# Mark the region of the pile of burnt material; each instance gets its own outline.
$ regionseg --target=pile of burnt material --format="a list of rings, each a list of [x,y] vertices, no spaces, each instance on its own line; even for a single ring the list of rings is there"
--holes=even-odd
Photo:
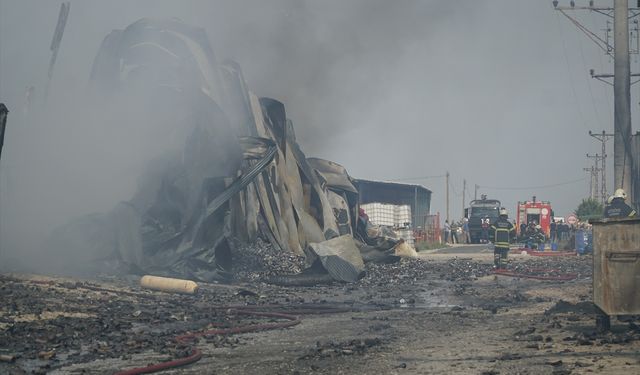
[[[296,140],[292,121],[288,118],[283,103],[271,98],[258,97],[248,89],[239,65],[230,61],[221,63],[216,59],[204,29],[187,25],[176,19],[166,20],[141,19],[122,30],[115,30],[105,38],[95,59],[91,77],[91,92],[108,108],[126,104],[133,111],[122,111],[122,123],[133,124],[146,121],[158,126],[153,132],[170,133],[183,141],[182,146],[168,151],[154,160],[140,177],[137,191],[131,199],[117,205],[111,212],[79,218],[56,230],[47,245],[63,263],[72,258],[75,267],[93,275],[97,272],[149,273],[204,281],[229,280],[233,275],[235,261],[242,275],[250,279],[257,276],[248,274],[247,264],[258,259],[271,270],[297,272],[304,266],[321,265],[335,280],[354,281],[363,275],[364,265],[360,249],[365,245],[392,252],[398,241],[382,235],[379,242],[359,236],[360,243],[354,240],[359,221],[358,194],[352,179],[341,165],[321,159],[307,159]],[[364,222],[364,237],[372,233]]]

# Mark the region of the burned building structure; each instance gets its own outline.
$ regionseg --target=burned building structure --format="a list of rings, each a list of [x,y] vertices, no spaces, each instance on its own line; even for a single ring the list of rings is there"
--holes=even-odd
[[[232,250],[237,243],[250,243],[262,238],[278,250],[304,257],[311,263],[324,255],[347,259],[355,276],[361,272],[362,262],[353,238],[358,219],[359,190],[343,166],[325,160],[306,157],[296,140],[293,123],[287,116],[284,104],[272,98],[259,97],[249,90],[239,65],[232,61],[218,62],[203,28],[188,26],[177,19],[165,20],[140,19],[123,30],[114,30],[104,40],[95,59],[91,75],[91,93],[103,106],[126,105],[135,108],[133,118],[158,124],[153,131],[184,140],[182,148],[164,154],[151,162],[139,180],[137,191],[130,200],[120,203],[110,213],[90,215],[73,221],[55,231],[49,245],[59,252],[81,249],[82,257],[75,260],[89,264],[98,260],[136,271],[184,277],[207,281],[227,279],[232,271]],[[420,199],[412,198],[417,215],[428,210],[428,190],[420,188]],[[342,247],[321,254],[326,247],[316,245],[331,240]],[[344,274],[335,276],[345,280]]]

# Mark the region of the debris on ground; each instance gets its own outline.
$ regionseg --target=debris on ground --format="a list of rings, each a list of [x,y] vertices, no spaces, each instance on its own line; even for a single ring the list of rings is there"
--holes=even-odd
[[[491,262],[462,257],[425,259],[404,258],[394,263],[366,263],[366,276],[354,283],[333,282],[311,286],[279,286],[263,283],[260,278],[269,274],[288,275],[290,268],[273,268],[259,256],[270,248],[257,248],[251,262],[239,263],[248,277],[231,285],[201,283],[198,295],[171,294],[141,289],[135,279],[81,280],[4,275],[0,279],[0,296],[4,306],[0,311],[0,353],[6,360],[0,361],[0,373],[22,371],[70,373],[79,371],[112,373],[123,369],[182,358],[190,354],[190,346],[175,340],[177,335],[249,325],[272,324],[273,318],[234,314],[235,308],[258,312],[280,312],[301,317],[301,323],[294,327],[262,334],[216,335],[202,337],[195,343],[203,352],[202,359],[183,370],[196,373],[204,368],[218,372],[252,373],[250,366],[261,366],[262,373],[347,372],[351,373],[392,372],[400,368],[416,372],[446,372],[442,361],[418,360],[414,358],[456,358],[458,371],[475,373],[487,372],[513,373],[515,368],[529,368],[538,373],[545,372],[540,366],[572,371],[589,365],[593,359],[615,350],[626,352],[640,349],[640,333],[635,319],[612,323],[612,332],[604,334],[596,332],[590,303],[586,300],[591,286],[590,276],[583,267],[591,260],[577,257],[556,264],[560,268],[581,273],[581,277],[568,283],[494,278]],[[526,257],[509,265],[533,269],[550,265],[548,260]],[[286,364],[280,361],[257,365],[256,358],[287,358]],[[543,361],[527,353],[553,351]],[[468,362],[470,348],[486,353]],[[612,366],[624,366],[630,358],[622,355],[623,362],[608,362]],[[251,272],[254,263],[262,271]],[[568,358],[558,354],[564,351],[572,355]],[[562,361],[562,365],[544,364]],[[473,335],[483,335],[482,341]]]

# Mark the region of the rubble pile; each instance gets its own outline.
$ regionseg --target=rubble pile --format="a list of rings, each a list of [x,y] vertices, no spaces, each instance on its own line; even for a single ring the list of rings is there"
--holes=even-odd
[[[278,251],[269,243],[258,239],[255,243],[249,244],[241,245],[232,252],[233,260],[233,270],[236,280],[253,282],[257,281],[264,280],[271,276],[290,275],[300,273],[306,266],[306,261],[304,257],[289,253]]]
[[[640,340],[640,332],[630,328],[622,332],[615,332],[599,333],[595,331],[583,332],[564,337],[562,341],[572,343],[578,346],[592,346],[596,345],[599,346],[611,344],[626,344],[631,342]]]
[[[142,320],[159,322],[168,318],[160,308],[150,315],[146,314],[134,317],[136,309],[131,302],[118,299],[112,299],[108,296],[86,290],[76,294],[70,294],[56,288],[43,288],[39,286],[3,280],[0,292],[6,307],[2,317],[2,324],[7,326],[0,333],[0,347],[11,348],[12,354],[23,360],[30,361],[48,360],[40,364],[53,368],[56,364],[68,361],[79,363],[93,360],[98,358],[117,357],[149,348],[166,352],[165,342],[167,338],[160,335],[146,335],[141,332],[130,340],[121,333],[132,328],[134,321]],[[102,314],[104,310],[110,314]]]
[[[566,344],[577,346],[604,346],[614,344],[621,345],[636,341],[640,341],[640,319],[636,316],[620,316],[618,320],[612,322],[612,330],[605,332],[599,332],[593,323],[597,312],[596,306],[591,301],[584,301],[573,303],[562,300],[560,300],[545,312],[540,321],[544,324],[546,330],[561,330],[568,326],[575,326],[579,322],[587,324],[587,330],[583,329],[578,332],[573,332],[569,335],[563,335],[561,341]]]
[[[384,344],[384,340],[377,337],[372,338],[356,339],[345,341],[316,342],[316,346],[308,350],[308,353],[299,359],[311,359],[332,358],[340,356],[361,355],[374,348]]]
[[[264,258],[264,269],[276,274],[300,270],[295,264],[298,257],[307,258],[310,244],[321,244],[341,236],[352,236],[356,228],[358,192],[344,167],[330,161],[306,157],[296,140],[293,123],[287,116],[284,104],[272,98],[259,97],[249,90],[239,64],[232,61],[218,62],[204,29],[188,25],[177,19],[164,20],[142,19],[121,30],[113,30],[104,40],[94,61],[90,87],[103,107],[117,107],[124,97],[134,113],[120,119],[123,124],[136,124],[136,118],[145,118],[158,134],[171,134],[175,144],[152,160],[142,174],[137,191],[128,201],[118,204],[111,212],[79,218],[56,230],[47,246],[58,255],[82,254],[82,260],[74,255],[74,263],[85,270],[93,263],[107,259],[123,264],[119,269],[134,269],[141,272],[208,282],[228,280],[234,264],[229,253],[234,252],[238,261],[244,249],[233,249],[235,240],[251,245],[261,237],[273,247],[267,248],[258,243],[250,252]],[[356,277],[363,259],[327,245],[320,246],[331,259],[322,263],[337,280],[355,278],[343,272],[351,262]],[[254,259],[237,268],[243,271]],[[280,259],[285,261],[281,268],[275,266]],[[288,255],[275,257],[278,251]],[[250,280],[259,276],[246,274]]]
[[[171,294],[130,287],[131,281],[110,278],[108,283],[46,278],[0,277],[0,373],[47,373],[57,370],[67,372],[112,373],[120,369],[184,357],[189,349],[176,341],[176,335],[213,329],[275,322],[273,318],[232,313],[234,309],[256,312],[277,312],[301,317],[302,324],[297,328],[279,332],[280,338],[273,341],[268,333],[202,337],[196,344],[199,348],[233,354],[215,365],[215,372],[228,372],[226,368],[245,369],[264,359],[256,359],[256,351],[271,347],[263,355],[278,368],[266,366],[265,373],[281,373],[282,353],[287,353],[287,372],[299,371],[349,372],[358,361],[365,363],[381,353],[395,366],[407,362],[397,351],[404,352],[403,346],[424,342],[424,336],[406,345],[404,341],[419,327],[435,341],[439,333],[457,329],[460,337],[477,338],[477,321],[496,323],[494,340],[507,346],[497,349],[495,358],[507,362],[529,360],[531,354],[549,350],[569,356],[585,351],[608,352],[638,347],[640,336],[637,319],[629,321],[614,320],[611,333],[596,333],[593,305],[588,299],[591,281],[586,276],[568,283],[534,282],[524,279],[495,279],[491,277],[492,267],[489,263],[462,258],[430,260],[408,259],[389,264],[366,263],[367,276],[354,283],[333,283],[306,287],[282,287],[254,281],[251,285],[225,285],[202,283],[196,295]],[[238,247],[239,251],[250,252],[249,262],[237,262],[238,273],[248,278],[279,272],[285,274],[301,264],[297,259],[280,260],[268,242],[255,247]],[[556,266],[567,271],[581,272],[589,260],[572,257],[561,261],[528,257],[514,260],[511,265],[531,268]],[[194,365],[193,371],[210,372],[213,361]],[[290,268],[279,268],[270,261],[288,262]],[[547,288],[556,290],[541,296],[533,292]],[[560,300],[555,296],[569,286]],[[447,345],[449,341],[440,341],[437,345]]]
[[[528,257],[525,261],[515,263],[508,268],[519,272],[530,274],[541,274],[539,270],[546,270],[551,271],[556,274],[575,274],[579,278],[586,279],[592,277],[593,272],[592,265],[592,256],[584,256],[574,257]]]
[[[186,356],[187,348],[174,340],[176,332],[197,331],[213,326],[220,328],[263,320],[253,316],[244,318],[229,315],[225,310],[212,308],[233,303],[245,303],[244,296],[233,291],[221,289],[213,293],[203,292],[196,296],[135,292],[124,289],[105,289],[96,284],[84,282],[39,282],[14,279],[2,276],[0,280],[0,298],[3,302],[3,307],[0,311],[0,354],[9,357],[22,368],[33,368],[34,374],[43,374],[64,365],[90,362],[98,359],[115,358],[126,360],[135,354],[152,351],[168,358],[178,358]],[[241,337],[206,337],[207,343],[217,347],[232,347],[242,344]]]
[[[492,271],[492,266],[488,264],[484,264],[480,262],[461,259],[454,259],[445,263],[408,258],[404,258],[398,262],[389,264],[371,263],[367,263],[367,274],[363,279],[359,281],[359,285],[366,286],[373,286],[391,284],[414,284],[417,280],[432,279],[437,275],[444,280],[451,281],[470,280],[490,274]]]
[[[71,365],[80,365],[107,359],[118,359],[120,364],[128,361],[139,362],[137,355],[152,355],[151,362],[186,357],[190,349],[174,339],[179,333],[192,332],[273,322],[273,318],[250,315],[233,315],[233,308],[245,308],[260,312],[276,311],[294,314],[320,314],[351,312],[349,305],[327,303],[325,299],[343,287],[337,284],[315,288],[316,298],[309,298],[307,289],[276,288],[263,284],[255,292],[235,287],[203,286],[196,295],[169,294],[129,288],[122,280],[109,285],[83,281],[62,281],[58,279],[35,280],[4,277],[0,278],[0,298],[5,306],[0,311],[0,354],[11,359],[11,363],[0,363],[0,372],[28,369],[36,374],[42,374]],[[363,354],[384,342],[378,336],[339,342],[325,342],[309,352],[307,359]],[[235,348],[246,344],[249,337],[224,335],[203,337],[200,343],[219,348]],[[268,243],[262,250],[268,251]],[[313,299],[321,302],[309,303]]]

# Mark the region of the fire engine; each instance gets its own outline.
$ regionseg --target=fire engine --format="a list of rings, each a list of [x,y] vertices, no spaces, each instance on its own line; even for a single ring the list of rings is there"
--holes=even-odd
[[[548,238],[550,235],[550,224],[553,217],[553,212],[549,201],[537,201],[534,195],[531,201],[518,202],[516,218],[516,229],[518,234],[520,235],[520,228],[522,224],[528,225],[530,223],[535,222],[535,224],[541,226],[541,230]]]

